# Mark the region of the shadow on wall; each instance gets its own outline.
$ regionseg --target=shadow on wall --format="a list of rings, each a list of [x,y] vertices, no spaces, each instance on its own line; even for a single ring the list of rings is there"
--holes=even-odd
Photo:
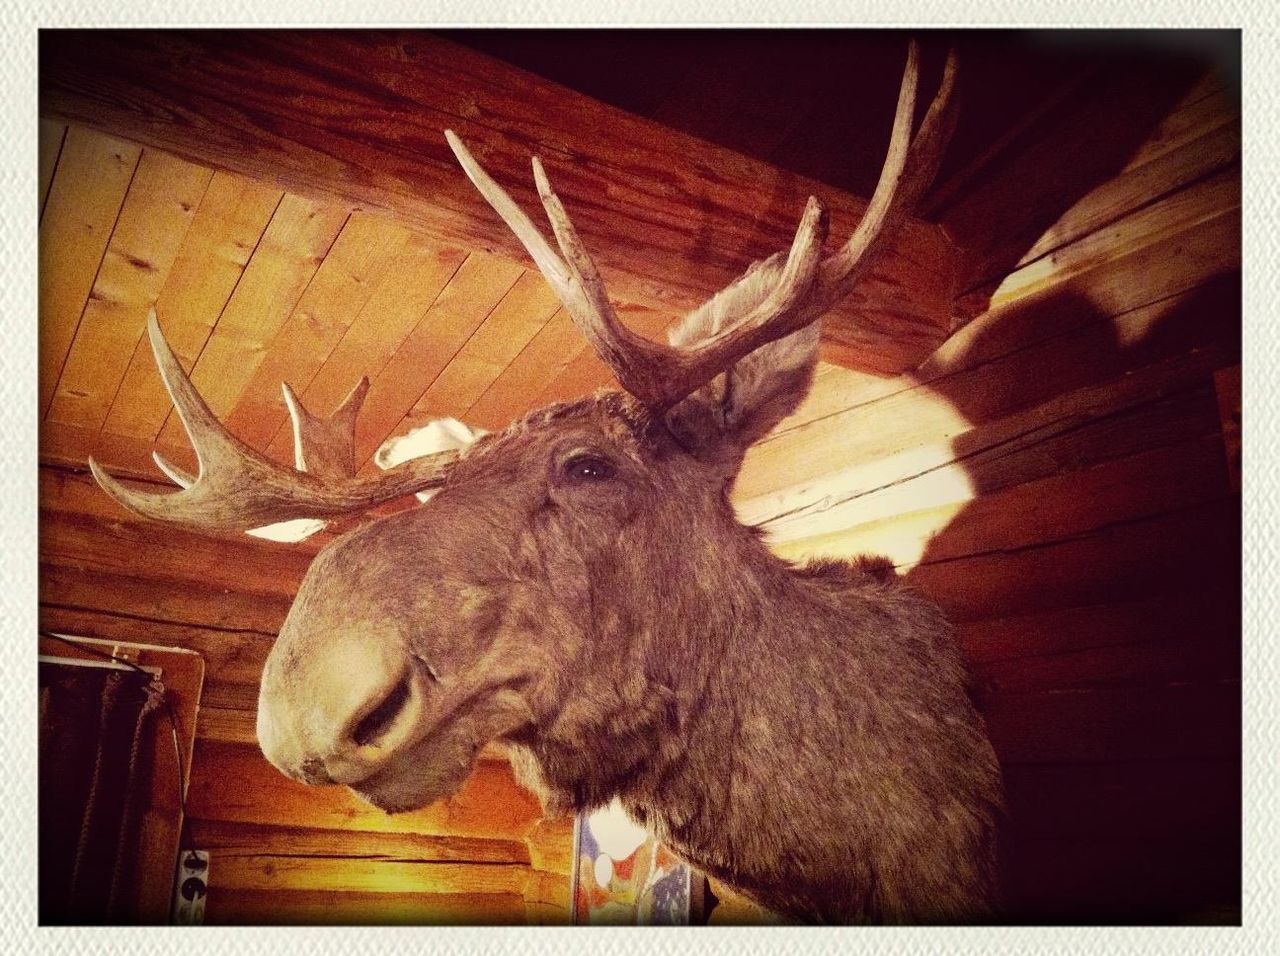
[[[1210,904],[1238,904],[1240,889],[1240,497],[1230,487],[1213,372],[1239,361],[1239,275],[1226,272],[1171,305],[1150,334],[1127,348],[1119,339],[1124,315],[1113,321],[1073,295],[1034,303],[991,330],[1005,354],[931,383],[975,423],[954,445],[976,494],[931,541],[908,579],[941,603],[955,623],[1006,777],[1010,810],[1008,892],[1013,917],[1033,921],[1183,921]],[[1061,329],[1069,321],[1075,328],[1045,338],[1034,330]],[[1031,341],[1006,351],[1022,330]]]
[[[1101,252],[1089,267],[1036,294],[988,312],[922,367],[917,378],[972,424],[953,446],[975,495],[933,538],[907,578],[942,604],[955,623],[1006,778],[1008,803],[1006,887],[1010,918],[1018,922],[1238,922],[1241,887],[1240,499],[1224,445],[1218,379],[1241,361],[1241,305],[1238,210],[1230,206],[1169,236]],[[975,176],[941,215],[967,254],[972,310],[984,313],[994,286],[1084,195],[1114,178],[1199,75],[1181,65],[1143,65],[1105,68],[1045,119],[1052,132],[1028,130],[1026,145]],[[1116,219],[1163,198],[1157,193],[1116,214]]]

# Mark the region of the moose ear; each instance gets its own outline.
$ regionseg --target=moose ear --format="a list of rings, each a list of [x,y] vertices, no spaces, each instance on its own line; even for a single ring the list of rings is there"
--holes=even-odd
[[[374,461],[380,468],[387,470],[409,460],[451,450],[461,451],[488,432],[483,429],[475,428],[451,417],[432,420],[401,435],[390,437],[375,452]],[[426,502],[439,489],[430,489],[415,493],[420,501]]]
[[[690,453],[721,468],[727,477],[735,476],[747,449],[797,408],[810,389],[818,355],[821,322],[813,322],[799,331],[758,348],[667,412],[666,425],[678,442]],[[753,265],[738,279],[686,317],[667,334],[671,345],[694,350],[760,304],[777,285],[786,261],[781,252]]]

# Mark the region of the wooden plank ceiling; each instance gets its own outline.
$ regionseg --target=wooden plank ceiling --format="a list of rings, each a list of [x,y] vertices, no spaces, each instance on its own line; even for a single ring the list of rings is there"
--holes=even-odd
[[[862,201],[623,113],[438,38],[290,34],[107,34],[42,36],[40,155],[40,400],[42,461],[81,466],[90,454],[124,475],[155,478],[151,449],[188,468],[195,463],[153,365],[143,326],[153,304],[171,344],[214,411],[236,434],[280,460],[290,460],[292,440],[279,383],[289,382],[312,412],[327,414],[363,374],[372,382],[357,433],[357,455],[365,466],[384,439],[440,415],[495,429],[540,404],[585,394],[612,381],[545,284],[453,162],[441,162],[442,128],[450,124],[471,138],[483,160],[531,211],[527,170],[507,166],[536,148],[565,151],[552,170],[589,245],[599,254],[624,322],[651,337],[757,257],[785,246],[806,194],[821,191],[840,227],[857,220]],[[945,241],[936,227],[913,223],[859,305],[857,325],[837,318],[823,355],[882,373],[912,367],[946,337],[952,287]],[[360,87],[348,68],[335,80],[329,71],[354,54],[386,64],[389,74]],[[269,64],[275,73],[229,109],[223,89]],[[339,113],[316,118],[318,97],[342,90]],[[430,96],[404,88],[424,70],[436,84]],[[513,116],[512,86],[532,104]],[[897,69],[885,77],[883,95],[892,101]],[[686,171],[664,172],[676,155],[688,163]],[[365,111],[389,103],[385,123]],[[655,293],[655,275],[671,281]]]

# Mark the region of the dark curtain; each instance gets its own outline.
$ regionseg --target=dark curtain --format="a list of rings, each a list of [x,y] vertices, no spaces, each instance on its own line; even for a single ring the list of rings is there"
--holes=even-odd
[[[144,743],[151,714],[161,700],[162,688],[146,674],[113,669],[72,666],[42,662],[39,666],[39,919],[42,924],[93,924],[137,922],[135,851],[141,814],[146,805],[150,754]]]

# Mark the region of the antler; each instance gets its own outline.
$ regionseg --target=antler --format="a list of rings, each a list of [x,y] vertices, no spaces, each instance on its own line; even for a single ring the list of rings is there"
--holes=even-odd
[[[213,531],[245,531],[293,519],[330,517],[357,511],[443,483],[458,452],[450,451],[415,459],[378,474],[365,477],[355,476],[354,429],[356,416],[369,386],[363,378],[329,419],[322,420],[308,414],[288,387],[284,388],[294,425],[297,472],[272,461],[240,441],[220,424],[194,387],[163,336],[153,308],[148,318],[148,333],[159,371],[197,454],[200,474],[192,477],[154,453],[157,465],[184,490],[165,494],[139,492],[123,486],[91,458],[90,469],[102,488],[125,507],[150,519]]]
[[[561,252],[558,256],[535,226],[508,194],[481,168],[455,133],[446,129],[445,136],[470,180],[522,243],[579,328],[627,391],[656,413],[666,411],[757,348],[803,329],[851,292],[883,252],[933,178],[954,124],[955,54],[949,54],[940,88],[913,139],[911,133],[919,75],[919,50],[910,44],[886,161],[873,196],[855,232],[838,252],[823,261],[820,254],[827,235],[827,216],[820,202],[811,196],[774,289],[759,304],[709,338],[688,349],[666,346],[640,337],[621,324],[611,306],[596,267],[583,246],[536,156],[533,160],[534,179]]]

